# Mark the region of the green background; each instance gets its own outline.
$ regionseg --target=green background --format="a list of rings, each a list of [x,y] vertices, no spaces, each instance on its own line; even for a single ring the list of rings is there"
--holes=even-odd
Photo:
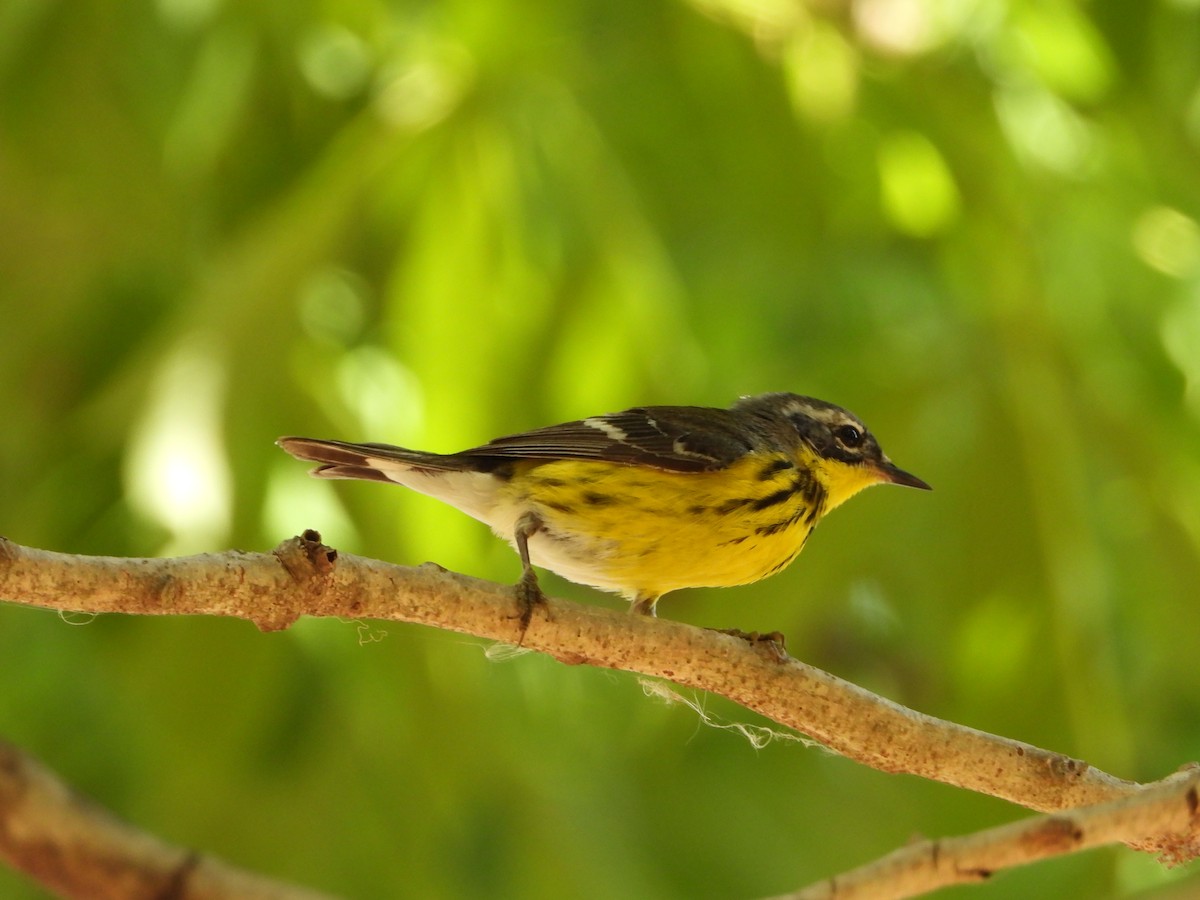
[[[863,416],[895,461],[933,483],[935,493],[874,489],[830,517],[789,572],[752,587],[681,592],[660,603],[660,614],[700,625],[786,632],[792,654],[921,711],[1074,755],[1123,777],[1153,780],[1200,756],[1200,2],[970,0],[511,2],[2,0],[0,37],[0,535],[64,552],[149,556],[268,547],[310,526],[342,550],[513,581],[516,556],[475,521],[396,488],[316,483],[271,443],[286,432],[453,450],[521,429],[644,403],[727,404],[740,394],[786,389],[839,402]],[[274,635],[237,620],[81,618],[0,606],[0,733],[38,755],[91,796],[148,830],[255,870],[353,897],[752,897],[797,888],[924,836],[959,834],[1022,817],[1019,808],[912,778],[887,776],[786,740],[756,750],[738,733],[702,726],[695,711],[646,697],[636,678],[537,658],[489,659],[485,642],[414,626],[311,620]],[[1170,873],[1130,851],[1098,851],[1005,874],[959,897],[1184,896],[1200,887],[1195,867]],[[547,577],[550,593],[615,606],[619,600]],[[696,697],[721,722],[762,722],[718,698]],[[0,896],[41,896],[1,871]]]

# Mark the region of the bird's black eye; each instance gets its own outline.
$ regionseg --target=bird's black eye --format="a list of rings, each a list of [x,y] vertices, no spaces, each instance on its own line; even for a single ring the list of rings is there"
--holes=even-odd
[[[856,449],[862,445],[864,437],[864,433],[858,428],[853,425],[845,424],[834,429],[834,436],[838,442],[848,449]]]

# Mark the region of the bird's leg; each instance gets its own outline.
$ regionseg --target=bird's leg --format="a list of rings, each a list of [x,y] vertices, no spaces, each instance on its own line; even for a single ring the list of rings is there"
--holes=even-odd
[[[640,593],[633,599],[630,608],[630,613],[637,615],[646,615],[652,617],[656,617],[656,611],[655,604],[659,597],[658,594],[649,595]]]
[[[528,539],[544,527],[542,520],[534,513],[528,511],[517,521],[514,540],[523,566],[522,576],[515,586],[516,597],[519,609],[518,617],[521,625],[521,638],[522,642],[531,621],[535,607],[541,607],[549,618],[546,598],[538,583],[537,576],[531,562],[528,547]]]

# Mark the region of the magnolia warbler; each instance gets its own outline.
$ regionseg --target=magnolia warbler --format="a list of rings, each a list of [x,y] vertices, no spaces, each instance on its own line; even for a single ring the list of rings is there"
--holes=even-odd
[[[813,528],[824,515],[867,486],[884,482],[930,490],[923,480],[894,466],[858,417],[836,405],[787,392],[744,397],[728,409],[676,406],[641,407],[510,435],[458,453],[440,454],[375,443],[360,444],[295,437],[282,437],[277,443],[294,457],[319,463],[313,476],[394,482],[443,501],[485,523],[515,546],[524,568],[517,592],[526,626],[534,604],[544,600],[532,566],[539,565],[571,581],[622,594],[632,603],[632,611],[653,615],[659,597],[679,588],[732,586],[754,582],[782,570],[797,557]]]

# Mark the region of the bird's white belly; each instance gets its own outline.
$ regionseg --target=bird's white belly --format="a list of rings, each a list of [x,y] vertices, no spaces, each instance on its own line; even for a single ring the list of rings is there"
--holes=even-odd
[[[528,542],[530,557],[533,564],[553,572],[571,582],[623,594],[629,594],[629,587],[605,577],[606,563],[617,551],[616,542],[575,535],[568,535],[544,530],[533,535]],[[511,531],[508,536],[496,531],[501,537],[505,537],[512,543]]]
[[[617,552],[616,542],[555,530],[553,524],[554,512],[542,509],[525,497],[514,497],[493,475],[467,471],[435,471],[396,467],[396,471],[387,472],[389,478],[413,490],[442,501],[488,525],[495,534],[517,549],[515,539],[517,522],[531,511],[547,524],[544,529],[532,535],[527,541],[531,562],[572,582],[610,591],[621,592],[621,585],[604,577],[604,562]]]

